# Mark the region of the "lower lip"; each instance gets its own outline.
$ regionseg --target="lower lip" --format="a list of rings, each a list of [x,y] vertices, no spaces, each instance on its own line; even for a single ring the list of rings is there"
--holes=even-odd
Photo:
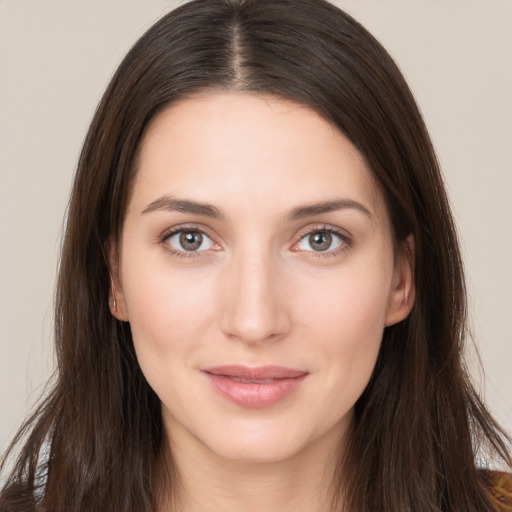
[[[307,374],[292,378],[276,379],[275,381],[267,383],[249,383],[239,382],[229,377],[205,373],[217,391],[224,397],[238,405],[248,408],[263,408],[274,404],[284,399],[296,390],[301,385]]]

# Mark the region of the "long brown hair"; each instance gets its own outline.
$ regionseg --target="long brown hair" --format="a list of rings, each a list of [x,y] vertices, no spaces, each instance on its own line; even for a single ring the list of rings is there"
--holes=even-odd
[[[104,250],[110,239],[120,235],[127,198],[133,181],[138,144],[150,120],[166,106],[196,92],[215,89],[271,94],[305,104],[336,125],[355,145],[367,161],[385,197],[397,243],[414,234],[416,302],[410,316],[401,323],[385,329],[380,354],[369,385],[356,404],[355,420],[346,452],[340,455],[339,470],[333,483],[333,510],[344,505],[354,511],[476,512],[499,510],[501,501],[491,495],[491,476],[475,464],[477,450],[512,467],[508,438],[486,410],[469,381],[461,356],[466,336],[466,300],[462,263],[453,221],[435,154],[418,108],[398,68],[382,46],[356,21],[324,0],[196,0],[179,7],[157,22],[131,49],[114,76],[96,112],[83,147],[72,192],[60,265],[55,312],[55,334],[58,371],[53,387],[35,414],[25,423],[12,446],[22,445],[14,468],[0,496],[0,511],[103,512],[154,512],[160,461],[166,452],[159,400],[142,375],[134,351],[129,324],[116,321],[109,312],[109,272]],[[164,483],[172,493],[172,466]]]

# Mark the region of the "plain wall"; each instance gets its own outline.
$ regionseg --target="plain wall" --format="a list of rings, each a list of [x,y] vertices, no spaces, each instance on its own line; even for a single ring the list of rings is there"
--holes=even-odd
[[[0,452],[4,448],[40,393],[53,368],[52,337],[52,301],[64,212],[81,144],[99,98],[118,63],[135,40],[158,18],[178,2],[159,0],[92,0],[72,2],[65,0],[0,0],[0,346]],[[498,419],[512,432],[512,157],[512,2],[508,0],[405,0],[399,1],[347,0],[335,2],[349,11],[381,41],[399,63],[422,109],[442,164],[464,248],[475,337],[486,373],[485,381],[471,352],[469,359],[475,381]]]

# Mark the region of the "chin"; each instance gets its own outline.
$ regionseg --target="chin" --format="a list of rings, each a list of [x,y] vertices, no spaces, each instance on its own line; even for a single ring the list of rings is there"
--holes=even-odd
[[[291,459],[303,450],[303,446],[290,444],[285,445],[268,440],[265,442],[237,442],[222,446],[209,446],[210,450],[223,459],[242,464],[274,464]]]
[[[299,430],[288,425],[274,421],[266,422],[251,421],[249,425],[238,424],[229,428],[222,428],[216,431],[209,431],[203,442],[209,450],[224,459],[240,463],[260,464],[275,463],[292,459],[313,448],[327,435],[320,432],[311,431],[303,424]]]

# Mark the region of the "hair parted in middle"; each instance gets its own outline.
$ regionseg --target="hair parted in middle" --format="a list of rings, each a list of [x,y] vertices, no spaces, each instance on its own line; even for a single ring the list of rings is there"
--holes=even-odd
[[[55,325],[59,374],[54,388],[27,429],[33,428],[11,480],[29,491],[36,486],[37,455],[46,438],[51,446],[42,504],[45,511],[151,511],[155,505],[155,486],[173,487],[172,464],[161,480],[160,462],[173,450],[166,443],[158,397],[148,385],[137,363],[129,325],[112,318],[108,306],[111,279],[106,255],[110,241],[120,238],[124,215],[136,175],[139,143],[151,120],[165,108],[185,98],[214,91],[229,91],[286,98],[311,108],[347,136],[364,157],[384,198],[392,223],[397,258],[410,234],[414,240],[416,303],[407,320],[385,329],[379,358],[370,383],[356,405],[355,420],[346,453],[340,454],[338,477],[333,483],[333,510],[341,495],[357,511],[490,511],[492,500],[485,487],[485,475],[478,472],[474,462],[476,441],[511,464],[503,433],[486,411],[468,380],[461,358],[465,336],[466,304],[462,265],[455,229],[436,157],[418,107],[397,66],[380,44],[353,18],[324,0],[193,0],[168,13],[137,41],[117,70],[95,114],[81,154],[71,198],[58,283]]]

